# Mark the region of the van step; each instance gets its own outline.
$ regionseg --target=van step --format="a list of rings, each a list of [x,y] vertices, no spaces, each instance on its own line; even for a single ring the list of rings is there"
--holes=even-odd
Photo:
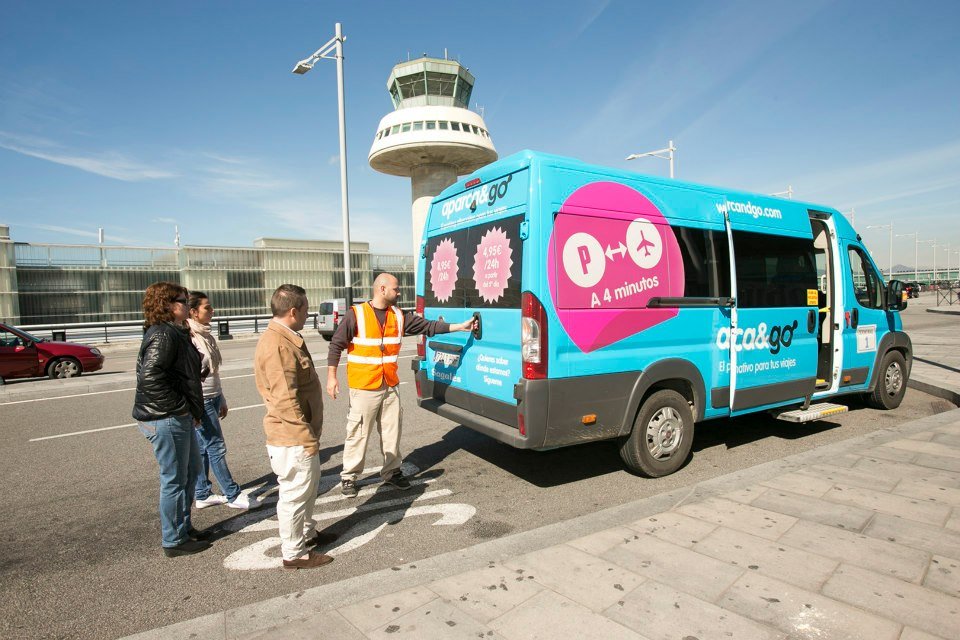
[[[780,413],[775,415],[776,419],[797,423],[802,423],[822,419],[834,415],[847,412],[848,406],[830,403],[813,404],[806,410],[800,409],[796,409]]]

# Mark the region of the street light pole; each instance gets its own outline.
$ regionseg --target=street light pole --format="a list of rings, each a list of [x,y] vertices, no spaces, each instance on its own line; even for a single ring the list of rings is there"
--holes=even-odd
[[[787,191],[778,192],[770,194],[772,196],[779,197],[784,196],[788,199],[792,199],[793,192],[792,185],[788,185]]]
[[[627,161],[650,156],[669,160],[669,175],[672,180],[674,177],[674,163],[676,147],[674,145],[672,140],[670,140],[667,148],[654,151],[637,154],[633,154],[626,156]],[[661,155],[666,153],[669,155]]]
[[[915,239],[915,276],[914,281],[918,281],[918,266],[919,244],[918,231],[913,233],[903,234],[897,234],[897,237],[906,237],[913,236]]]
[[[867,226],[867,229],[889,229],[889,263],[888,280],[892,280],[893,256],[893,243],[894,229],[893,222],[883,225],[871,225]]]
[[[292,72],[299,75],[303,75],[312,69],[317,60],[322,58],[336,60],[337,68],[337,77],[339,124],[340,165],[341,172],[341,195],[344,263],[344,271],[346,304],[348,307],[354,303],[351,269],[350,247],[348,190],[344,87],[343,54],[343,45],[345,38],[342,34],[341,23],[337,22],[335,26],[335,36],[309,57],[297,63]]]

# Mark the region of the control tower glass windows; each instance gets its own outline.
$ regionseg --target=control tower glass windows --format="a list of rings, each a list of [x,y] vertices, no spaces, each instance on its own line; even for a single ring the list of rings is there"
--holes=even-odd
[[[426,94],[426,80],[424,75],[419,73],[411,75],[399,77],[396,82],[399,88],[400,94],[403,99],[420,96]]]
[[[446,121],[439,121],[439,129],[444,130],[448,130],[449,128],[449,123]]]
[[[421,121],[412,123],[412,130],[415,131],[419,131],[423,130],[424,126],[424,122]]]
[[[432,96],[453,97],[457,78],[457,74],[454,74],[426,71],[427,93]]]
[[[432,130],[436,129],[437,125],[437,121],[427,121],[426,124],[426,129],[428,130]]]
[[[460,131],[460,127],[458,122],[451,122],[450,125],[452,130],[456,131]]]

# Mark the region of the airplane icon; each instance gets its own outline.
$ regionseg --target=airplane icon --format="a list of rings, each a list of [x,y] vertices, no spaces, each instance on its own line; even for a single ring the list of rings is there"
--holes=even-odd
[[[641,241],[635,250],[638,254],[642,249],[645,253],[645,256],[649,257],[651,254],[651,248],[656,248],[656,246],[653,242],[646,240],[644,236],[642,231],[640,231],[640,237]]]

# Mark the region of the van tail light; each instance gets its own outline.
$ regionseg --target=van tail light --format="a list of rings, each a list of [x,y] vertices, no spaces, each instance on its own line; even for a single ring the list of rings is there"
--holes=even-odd
[[[523,292],[521,306],[521,351],[523,366],[523,376],[527,379],[542,379],[547,377],[547,351],[548,341],[546,315],[544,308],[536,296],[529,292]]]
[[[339,312],[334,310],[333,315],[333,324],[335,328],[338,324],[339,318]]]
[[[425,349],[426,339],[424,334],[420,334],[417,339],[417,356],[421,358],[425,358]],[[415,312],[422,317],[425,310],[425,300],[423,296],[416,296]],[[418,384],[418,396],[419,394],[419,382]]]

